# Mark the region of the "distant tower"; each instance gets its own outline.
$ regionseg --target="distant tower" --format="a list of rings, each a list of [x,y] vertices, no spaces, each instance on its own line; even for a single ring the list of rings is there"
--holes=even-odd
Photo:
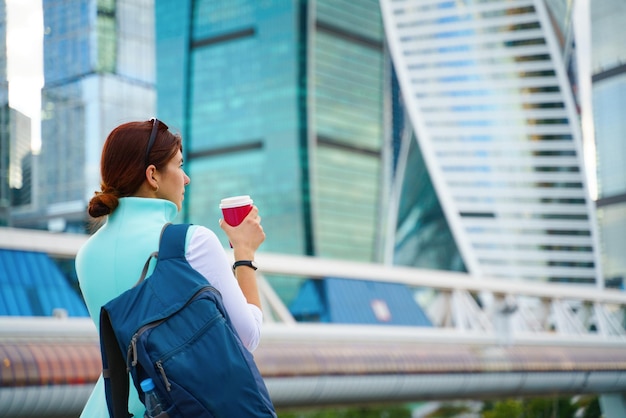
[[[7,31],[6,8],[6,4],[5,0],[0,0],[0,104],[4,106],[8,104],[8,71],[7,50],[6,46],[7,40]]]
[[[43,0],[44,26],[44,87],[42,91],[42,143],[38,184],[39,198],[34,212],[19,218],[20,226],[79,232],[84,230],[87,202],[99,188],[100,179],[99,166],[101,147],[108,133],[118,124],[130,120],[146,120],[154,115],[155,105],[154,78],[154,27],[153,0],[104,1],[88,0],[73,1]]]
[[[9,121],[8,96],[7,61],[6,34],[7,36],[6,4],[4,0],[0,0],[0,227],[9,224],[9,209],[11,201],[11,194],[9,181],[10,151]]]
[[[31,119],[15,109],[9,108],[9,132],[11,145],[10,150],[9,181],[10,187],[12,191],[11,206],[12,206],[11,215],[22,206],[30,205],[33,199],[32,180],[31,174],[33,169],[33,156],[31,146]]]
[[[626,3],[618,0],[605,0],[601,1],[590,1],[591,23],[593,99],[593,115],[597,155],[598,193],[598,208],[600,235],[602,242],[604,272],[609,286],[623,286],[626,279],[626,203],[626,166],[624,162],[626,155],[626,119],[623,114],[626,107],[626,33],[622,30],[626,19]]]

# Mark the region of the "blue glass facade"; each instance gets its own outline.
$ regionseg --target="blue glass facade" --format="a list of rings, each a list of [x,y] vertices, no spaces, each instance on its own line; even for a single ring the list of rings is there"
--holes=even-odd
[[[267,251],[370,261],[376,259],[375,243],[379,215],[381,166],[383,77],[382,29],[377,1],[294,1],[236,1],[228,2],[200,0],[196,1],[160,1],[156,3],[158,116],[183,134],[186,166],[191,179],[184,207],[184,218],[217,229],[219,199],[226,196],[250,194],[261,211],[267,239],[262,248]]]
[[[44,1],[44,24],[46,28],[45,35],[44,62],[46,84],[57,84],[89,74],[93,72],[90,42],[91,28],[94,22],[94,17],[90,10],[94,2],[90,0],[80,0],[71,5],[64,5],[59,1]]]
[[[386,245],[392,248],[385,256],[395,265],[399,265],[438,270],[467,271],[440,203],[424,160],[414,131],[411,127],[396,75],[392,68],[391,85],[391,119],[394,123],[388,127],[392,139],[391,182],[393,205],[389,220],[393,232],[393,239],[389,236]]]
[[[377,243],[381,209],[383,172],[383,98],[384,74],[383,33],[379,7],[376,1],[319,1],[314,2],[315,34],[310,42],[311,57],[309,81],[311,100],[309,116],[316,146],[311,156],[312,209],[314,226],[316,256],[371,261],[379,259]]]
[[[614,285],[623,285],[626,278],[626,262],[624,256],[626,252],[626,192],[626,169],[622,159],[626,152],[626,123],[623,116],[623,110],[626,105],[626,53],[624,46],[626,35],[622,29],[626,16],[626,6],[623,1],[613,0],[606,1],[590,3],[591,12],[593,92],[593,116],[595,132],[598,188],[598,198],[597,203],[604,275]]]
[[[396,180],[400,189],[395,232],[394,253],[393,264],[422,268],[440,270],[466,271],[462,258],[459,252],[437,196],[417,142],[414,137],[410,136],[410,140],[404,143],[408,150],[404,156],[403,169],[399,171]]]
[[[257,7],[254,2],[221,2],[199,1],[156,3],[157,29],[157,77],[158,115],[183,134],[186,167],[191,179],[185,201],[184,215],[187,220],[218,229],[217,221],[221,216],[218,207],[221,198],[232,195],[250,194],[261,210],[265,229],[270,238],[265,245],[266,250],[305,254],[306,242],[301,187],[300,120],[298,76],[299,72],[297,18],[299,10],[282,2],[266,2],[263,7]],[[169,25],[173,13],[181,25]]]
[[[626,121],[623,117],[623,110],[626,106],[626,71],[608,77],[597,77],[594,86],[594,122],[596,134],[596,148],[598,155],[598,170],[599,198],[606,198],[626,195],[626,167],[623,162],[623,157],[626,153],[626,143],[623,138],[626,133]]]

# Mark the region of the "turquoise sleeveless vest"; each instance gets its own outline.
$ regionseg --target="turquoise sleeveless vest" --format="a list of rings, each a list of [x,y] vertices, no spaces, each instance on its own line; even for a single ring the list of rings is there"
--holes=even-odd
[[[76,270],[81,291],[92,319],[98,329],[100,309],[107,302],[133,286],[140,277],[145,262],[151,253],[158,250],[160,234],[164,224],[173,221],[177,214],[177,206],[168,200],[136,197],[120,198],[118,207],[108,218],[106,222],[84,245],[79,251],[76,258]],[[101,376],[80,417],[86,418],[108,418],[103,381]],[[130,384],[129,409],[136,417],[142,417],[145,409],[140,401],[134,385]],[[192,233],[187,233],[187,243]]]

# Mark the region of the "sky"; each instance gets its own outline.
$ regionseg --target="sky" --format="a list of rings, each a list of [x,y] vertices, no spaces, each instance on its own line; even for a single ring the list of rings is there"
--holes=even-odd
[[[6,0],[7,10],[7,46],[8,62],[9,102],[10,106],[30,117],[32,121],[33,148],[38,150],[40,142],[40,111],[41,103],[40,94],[43,83],[43,18],[41,10],[41,0]]]

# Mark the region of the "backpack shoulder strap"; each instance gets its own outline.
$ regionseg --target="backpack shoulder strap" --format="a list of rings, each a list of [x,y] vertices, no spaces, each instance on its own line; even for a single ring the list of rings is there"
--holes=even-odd
[[[107,406],[110,416],[114,418],[125,418],[133,416],[128,411],[129,381],[129,377],[127,368],[112,327],[108,313],[103,306],[100,313],[100,328],[101,352],[103,367],[103,375],[105,387]]]
[[[145,263],[140,277],[133,287],[135,287],[145,280],[150,264],[152,258],[159,259],[182,257],[184,257],[185,253],[186,232],[190,225],[191,224],[179,224],[175,225],[168,223],[163,226],[160,236],[159,245],[159,250],[151,253]],[[166,230],[170,229],[170,230],[166,238]]]
[[[159,247],[158,259],[176,258],[185,256],[185,247],[187,231],[190,225],[188,224],[167,224],[164,228],[162,232]]]

